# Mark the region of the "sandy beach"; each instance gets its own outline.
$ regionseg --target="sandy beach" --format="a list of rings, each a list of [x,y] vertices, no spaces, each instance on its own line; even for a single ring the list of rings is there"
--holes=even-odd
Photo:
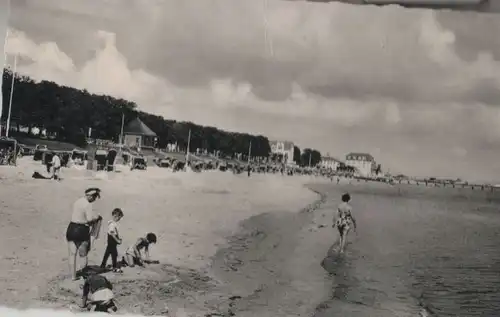
[[[145,268],[126,268],[123,275],[108,275],[117,290],[119,304],[125,313],[158,314],[166,313],[165,304],[169,307],[171,313],[180,309],[187,314],[227,313],[231,309],[240,311],[239,316],[252,315],[266,316],[265,311],[273,316],[273,309],[265,308],[255,301],[266,299],[268,305],[275,302],[277,311],[283,308],[286,301],[293,302],[291,311],[281,315],[305,315],[322,295],[306,297],[307,287],[293,299],[280,298],[279,288],[295,287],[298,291],[306,284],[303,269],[322,258],[301,260],[299,255],[308,242],[304,235],[311,214],[300,210],[316,208],[322,197],[303,187],[312,177],[284,177],[280,175],[237,175],[217,172],[195,173],[175,173],[159,168],[131,172],[124,168],[121,173],[99,174],[73,168],[63,170],[61,182],[31,179],[33,171],[43,171],[42,166],[30,158],[23,158],[17,167],[2,167],[0,174],[2,226],[0,247],[4,250],[0,263],[0,277],[4,286],[0,295],[1,303],[11,307],[51,307],[65,309],[79,302],[80,283],[68,281],[67,249],[63,235],[70,217],[72,203],[81,196],[85,188],[95,186],[102,188],[103,197],[93,208],[108,221],[113,207],[121,207],[126,214],[120,225],[124,243],[121,250],[149,231],[159,235],[159,242],[151,251],[152,257],[162,263]],[[105,246],[104,234],[97,240],[89,258],[91,265],[99,265]]]
[[[343,316],[354,313],[358,316],[458,316],[466,310],[477,309],[471,316],[480,316],[495,311],[500,295],[495,288],[500,282],[495,274],[500,255],[496,248],[500,219],[497,213],[500,197],[497,192],[475,191],[465,188],[441,188],[342,181],[338,184],[318,177],[254,174],[250,177],[218,172],[192,173],[175,173],[159,168],[131,172],[123,167],[120,173],[97,173],[76,169],[64,169],[61,182],[30,179],[34,170],[41,171],[41,166],[29,159],[22,159],[18,167],[1,169],[0,178],[2,211],[1,246],[5,251],[0,262],[0,278],[5,286],[0,294],[2,304],[14,308],[40,307],[67,310],[78,305],[81,282],[69,281],[64,233],[73,203],[89,185],[103,189],[103,197],[94,207],[108,221],[112,208],[121,207],[126,212],[120,226],[125,243],[120,250],[148,231],[156,232],[160,240],[150,253],[161,263],[143,268],[126,268],[123,274],[105,273],[114,284],[121,313],[170,316],[311,316],[320,317]],[[343,192],[350,192],[360,234],[350,235],[346,256],[340,257],[331,251],[338,238],[330,226],[335,208]],[[105,247],[102,237],[90,254],[90,265],[99,264]],[[483,302],[471,302],[469,294],[474,289],[484,294]]]

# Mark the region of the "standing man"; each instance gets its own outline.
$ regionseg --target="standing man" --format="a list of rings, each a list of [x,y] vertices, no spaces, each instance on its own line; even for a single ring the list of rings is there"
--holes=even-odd
[[[90,188],[85,191],[85,196],[77,200],[73,205],[73,210],[71,218],[71,221],[67,227],[66,238],[68,245],[69,260],[71,273],[74,280],[77,280],[76,258],[78,253],[84,260],[84,267],[88,266],[88,256],[91,246],[91,229],[95,226],[99,225],[102,219],[101,215],[95,215],[92,208],[92,204],[100,197],[100,188]]]
[[[51,162],[52,172],[51,179],[58,180],[59,178],[59,173],[61,166],[61,160],[57,153],[54,153]]]

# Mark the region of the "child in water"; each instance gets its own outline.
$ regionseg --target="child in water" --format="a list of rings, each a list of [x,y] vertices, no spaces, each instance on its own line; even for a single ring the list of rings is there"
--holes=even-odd
[[[334,220],[333,228],[337,227],[340,235],[340,253],[344,252],[347,236],[349,232],[352,224],[356,232],[357,229],[356,222],[354,217],[352,215],[352,208],[349,203],[350,199],[351,199],[350,195],[346,193],[346,194],[342,195],[342,203],[338,207],[338,211],[337,216]]]
[[[144,266],[144,262],[150,261],[149,248],[150,244],[157,244],[157,236],[153,233],[147,233],[146,237],[142,237],[138,239],[134,245],[128,248],[123,258],[123,262],[130,267],[134,267],[135,265]],[[145,258],[142,257],[141,252],[144,248]]]
[[[118,273],[122,273],[121,269],[118,266],[117,257],[118,259],[118,251],[117,249],[118,245],[122,243],[122,239],[120,237],[118,230],[118,222],[122,219],[124,215],[123,211],[119,208],[115,208],[112,212],[112,220],[108,222],[108,230],[107,245],[103,259],[101,264],[101,268],[105,268],[109,257],[111,255],[112,262],[113,272]]]

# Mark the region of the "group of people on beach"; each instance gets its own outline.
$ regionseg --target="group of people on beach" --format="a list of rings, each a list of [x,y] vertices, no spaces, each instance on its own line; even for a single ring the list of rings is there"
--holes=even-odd
[[[111,283],[103,276],[92,270],[85,271],[88,266],[88,255],[91,249],[92,241],[98,238],[103,218],[93,212],[92,204],[101,197],[101,190],[97,188],[90,188],[85,191],[85,195],[74,202],[71,220],[66,231],[66,238],[68,246],[69,264],[73,280],[78,280],[81,276],[85,281],[83,288],[83,294],[81,308],[86,308],[97,311],[110,312],[117,311],[113,300],[114,296]],[[137,265],[142,266],[146,263],[154,263],[150,258],[149,249],[151,244],[157,244],[157,236],[153,233],[148,233],[143,237],[138,238],[135,243],[126,249],[120,262],[118,260],[118,246],[122,244],[123,240],[119,232],[118,222],[124,217],[124,212],[119,208],[115,208],[111,213],[111,219],[108,223],[107,230],[107,246],[100,267],[105,271],[110,256],[112,261],[112,272],[121,273],[124,266],[133,267]],[[77,267],[77,259],[78,255],[85,261],[79,277]],[[144,257],[141,252],[144,252]]]
[[[78,199],[73,205],[71,220],[66,231],[70,269],[73,280],[77,280],[82,276],[84,280],[81,308],[91,310],[111,313],[118,310],[114,302],[113,287],[107,278],[91,270],[84,273],[88,265],[88,256],[93,240],[98,239],[103,218],[93,212],[92,204],[101,197],[101,190],[97,188],[90,188],[85,191],[84,196]],[[100,267],[105,271],[110,256],[112,261],[111,270],[116,273],[123,273],[121,267],[127,266],[132,267],[136,265],[142,266],[146,263],[151,263],[149,251],[150,245],[157,243],[157,236],[153,233],[148,233],[143,237],[138,238],[136,242],[124,251],[121,262],[118,261],[118,246],[122,244],[123,240],[119,232],[118,224],[124,216],[124,212],[119,208],[115,208],[111,213],[111,218],[108,222],[107,231],[107,244]],[[339,252],[344,253],[347,237],[352,227],[356,232],[357,228],[356,221],[352,213],[352,208],[350,204],[351,197],[347,193],[341,196],[342,202],[338,205],[336,215],[333,220],[332,228],[337,228],[340,236],[340,245]],[[77,274],[77,259],[78,255],[85,261],[79,277]],[[144,257],[141,252],[144,252]]]

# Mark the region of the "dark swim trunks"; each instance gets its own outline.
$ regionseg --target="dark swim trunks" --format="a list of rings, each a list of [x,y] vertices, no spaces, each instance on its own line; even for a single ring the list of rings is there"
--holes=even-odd
[[[78,247],[84,242],[88,242],[88,249],[90,249],[90,229],[89,225],[71,222],[69,223],[66,233],[66,240],[69,242],[73,242]]]

